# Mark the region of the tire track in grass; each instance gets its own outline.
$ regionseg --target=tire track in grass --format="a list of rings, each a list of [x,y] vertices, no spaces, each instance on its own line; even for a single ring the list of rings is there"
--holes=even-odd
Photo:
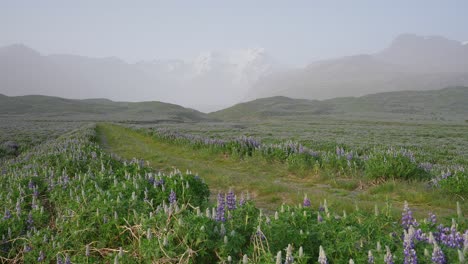
[[[292,175],[285,165],[280,163],[271,163],[259,158],[251,158],[243,160],[234,159],[223,155],[201,150],[195,150],[189,146],[182,146],[159,141],[147,135],[122,126],[110,124],[98,124],[97,128],[98,140],[102,147],[109,153],[113,153],[125,159],[139,158],[149,162],[151,167],[160,171],[169,172],[176,168],[184,172],[189,170],[200,175],[208,184],[214,197],[219,191],[226,192],[231,188],[237,193],[249,191],[252,195],[257,206],[270,210],[274,210],[283,203],[292,204],[301,203],[305,192],[312,201],[312,205],[316,206],[326,198],[330,206],[340,212],[344,210],[350,211],[354,209],[357,201],[361,209],[373,210],[376,203],[380,209],[386,206],[386,199],[376,200],[377,196],[371,194],[365,190],[349,190],[332,187],[329,183],[317,176],[310,175],[305,177],[299,177]],[[430,211],[446,214],[453,213],[452,209],[430,206],[426,204],[420,204],[421,212],[425,215]],[[393,205],[394,214],[399,214],[402,203],[398,196],[388,197]]]

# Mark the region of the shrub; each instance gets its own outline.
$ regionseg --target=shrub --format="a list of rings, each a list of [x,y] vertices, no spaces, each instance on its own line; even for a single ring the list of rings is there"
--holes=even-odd
[[[389,151],[385,152],[377,152],[370,156],[368,160],[365,163],[365,175],[372,179],[390,179],[413,180],[422,180],[430,177],[429,173],[427,172],[417,164],[410,153],[402,151]]]
[[[456,171],[450,176],[446,178],[439,181],[439,183],[441,187],[445,192],[458,195],[467,196],[468,194],[468,173],[467,173],[463,171]]]

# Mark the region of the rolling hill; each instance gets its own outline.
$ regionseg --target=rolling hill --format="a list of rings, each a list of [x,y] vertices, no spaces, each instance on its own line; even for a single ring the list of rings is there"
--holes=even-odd
[[[208,114],[211,117],[230,121],[239,120],[258,120],[280,118],[296,118],[316,116],[329,116],[371,118],[385,119],[389,118],[401,120],[417,119],[422,120],[464,120],[468,119],[468,87],[450,87],[440,90],[418,91],[403,91],[379,93],[358,97],[346,97],[323,100],[294,99],[282,96],[269,97],[238,104],[229,108]]]
[[[142,102],[116,102],[106,99],[90,99],[78,100],[39,95],[17,96],[11,97],[0,94],[0,117],[12,117],[23,118],[46,119],[71,120],[92,120],[157,122],[161,121],[182,122],[191,122],[208,120],[207,115],[195,110],[182,107],[178,105],[154,101]]]

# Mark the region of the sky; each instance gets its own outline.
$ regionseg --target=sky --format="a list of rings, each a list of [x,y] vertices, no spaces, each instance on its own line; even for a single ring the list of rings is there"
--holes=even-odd
[[[273,0],[261,1],[218,1],[125,1],[113,0],[109,1],[19,0],[0,0],[0,46],[22,43],[45,54],[65,53],[95,57],[115,56],[130,62],[157,59],[190,59],[205,51],[219,51],[249,48],[264,48],[268,53],[284,63],[292,65],[303,65],[315,60],[338,57],[345,55],[376,52],[389,45],[393,38],[402,33],[413,33],[421,35],[438,35],[461,41],[468,41],[468,1],[395,0],[391,1],[370,0],[366,1],[277,1]]]

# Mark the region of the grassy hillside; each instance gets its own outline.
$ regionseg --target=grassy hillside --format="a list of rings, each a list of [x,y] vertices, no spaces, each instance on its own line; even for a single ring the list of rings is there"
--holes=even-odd
[[[116,102],[105,99],[97,99],[75,100],[46,96],[34,95],[11,97],[0,95],[0,116],[7,117],[17,116],[17,117],[53,119],[82,120],[100,120],[123,121],[145,121],[149,122],[166,121],[173,121],[177,122],[190,121],[200,121],[207,120],[206,115],[195,110],[182,107],[178,105],[154,101],[150,102],[140,102],[136,103],[130,102]]]
[[[353,117],[357,117],[409,119],[440,120],[464,120],[468,115],[468,87],[451,87],[440,90],[424,91],[402,91],[373,94],[360,97],[352,97],[338,98],[320,101],[316,100],[294,99],[281,96],[259,99],[244,103],[238,104],[232,107],[226,109],[211,113],[210,116],[224,120],[257,120],[267,118],[311,116],[326,115]]]

